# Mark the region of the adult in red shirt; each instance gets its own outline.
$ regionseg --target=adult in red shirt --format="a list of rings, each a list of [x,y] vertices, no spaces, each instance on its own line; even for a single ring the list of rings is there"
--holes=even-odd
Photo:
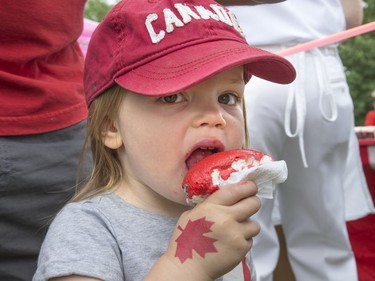
[[[372,104],[373,110],[369,111],[366,115],[365,120],[365,126],[375,126],[375,90],[374,90],[371,95],[372,100]]]
[[[76,176],[76,168],[84,138],[87,111],[83,93],[83,57],[77,41],[82,31],[85,0],[65,0],[61,1],[45,0],[2,0],[0,6],[0,186],[0,280],[30,280],[35,270],[40,246],[45,234],[47,224],[63,204],[75,192]]]

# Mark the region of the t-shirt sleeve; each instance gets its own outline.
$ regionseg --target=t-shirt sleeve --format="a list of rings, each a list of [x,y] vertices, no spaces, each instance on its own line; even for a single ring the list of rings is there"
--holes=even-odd
[[[116,236],[109,221],[94,204],[86,203],[72,203],[65,206],[63,210],[58,214],[50,226],[48,232],[41,249],[38,262],[38,268],[34,276],[33,281],[38,281],[47,280],[54,277],[74,275],[81,275],[100,279],[108,281],[121,281],[125,280],[122,268],[121,253],[116,240]]]

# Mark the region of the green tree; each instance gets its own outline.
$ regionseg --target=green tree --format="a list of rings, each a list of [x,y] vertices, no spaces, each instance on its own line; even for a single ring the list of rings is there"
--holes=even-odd
[[[372,106],[370,99],[370,94],[375,88],[375,32],[364,34],[350,39],[340,44],[340,54],[342,58],[344,66],[346,67],[346,74],[354,104],[355,120],[356,125],[359,126],[363,125],[365,116]],[[374,22],[375,18],[375,0],[367,0],[367,6],[364,10],[364,23]]]
[[[84,14],[85,18],[87,18],[95,21],[100,22],[107,13],[112,6],[111,4],[108,4],[108,2],[104,0],[88,0],[85,7]]]

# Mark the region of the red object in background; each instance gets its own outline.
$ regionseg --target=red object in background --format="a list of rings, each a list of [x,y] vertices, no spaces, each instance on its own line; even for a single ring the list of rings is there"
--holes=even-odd
[[[365,120],[365,126],[375,126],[375,110],[373,110],[369,111],[366,115]]]
[[[374,203],[375,201],[375,138],[369,138],[365,139],[359,139],[360,151],[361,158],[364,171],[368,185],[373,201]]]
[[[348,230],[351,243],[356,259],[359,278],[359,281],[375,281],[375,215],[374,213],[363,218],[353,221],[347,223]],[[359,139],[361,159],[362,159],[362,163],[369,189],[373,200],[375,203],[375,138],[370,139]]]
[[[348,222],[347,225],[348,230],[352,248],[356,259],[359,281],[374,281],[375,279],[375,225],[375,215],[373,214],[358,220]]]

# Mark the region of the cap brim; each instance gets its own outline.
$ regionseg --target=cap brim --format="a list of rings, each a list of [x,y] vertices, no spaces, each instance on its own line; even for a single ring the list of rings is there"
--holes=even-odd
[[[229,40],[221,40],[219,41],[212,41],[190,46],[176,50],[160,57],[139,67],[122,74],[120,73],[115,77],[114,81],[124,88],[135,93],[150,96],[160,96],[172,94],[191,87],[216,74],[223,71],[237,66],[244,65],[245,69],[244,78],[247,83],[252,75],[277,83],[284,84],[290,83],[294,80],[296,75],[295,70],[291,63],[282,57],[260,49],[255,48],[241,42]]]

